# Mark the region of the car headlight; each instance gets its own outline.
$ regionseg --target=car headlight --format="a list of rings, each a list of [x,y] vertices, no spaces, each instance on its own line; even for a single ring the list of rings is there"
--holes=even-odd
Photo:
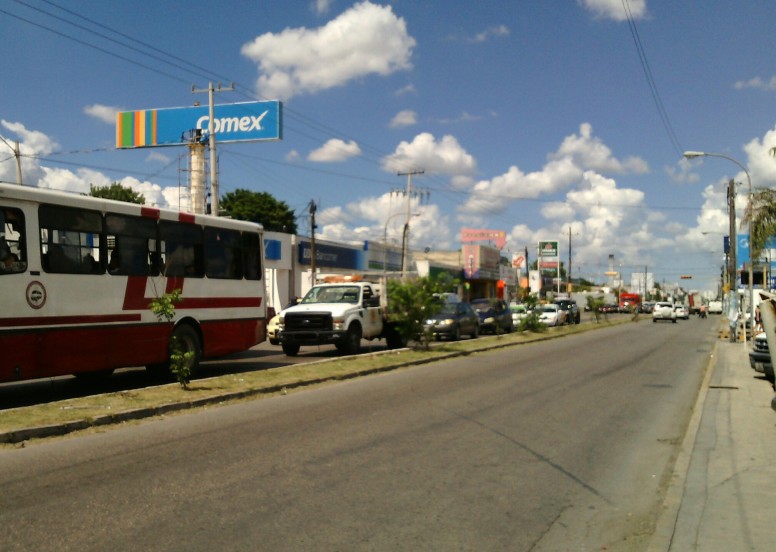
[[[487,317],[489,318],[485,318],[484,323],[489,324],[491,324],[495,322],[494,318],[492,317]]]

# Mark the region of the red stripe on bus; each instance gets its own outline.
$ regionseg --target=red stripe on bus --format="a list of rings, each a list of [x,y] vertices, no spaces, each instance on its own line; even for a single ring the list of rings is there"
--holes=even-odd
[[[262,298],[258,296],[249,296],[245,297],[204,297],[200,298],[184,297],[180,302],[175,304],[175,309],[207,309],[260,307],[262,303]],[[147,310],[153,298],[145,296],[147,277],[143,276],[128,276],[122,310]],[[169,277],[166,282],[165,293],[169,293],[177,289],[183,292],[185,277]]]
[[[160,217],[160,213],[159,209],[143,206],[141,208],[141,216],[143,217],[150,218],[158,221]]]
[[[119,315],[81,315],[59,316],[29,317],[0,318],[0,327],[27,326],[66,325],[67,324],[91,324],[104,323],[127,322],[137,322],[141,320],[140,314],[121,314]]]
[[[179,212],[178,219],[180,222],[191,223],[195,223],[195,215],[188,213]]]

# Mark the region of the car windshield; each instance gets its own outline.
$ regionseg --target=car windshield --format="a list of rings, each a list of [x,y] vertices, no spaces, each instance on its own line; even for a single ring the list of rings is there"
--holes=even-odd
[[[457,308],[455,304],[445,304],[436,314],[437,317],[448,316],[454,316],[457,312]]]
[[[491,305],[489,301],[474,301],[471,305],[474,310],[478,312],[484,312],[492,310],[493,306]]]
[[[314,287],[309,291],[302,301],[303,304],[332,303],[358,303],[359,299],[359,288],[356,286],[327,286],[323,287]]]
[[[558,306],[556,305],[544,305],[537,307],[537,311],[540,312],[554,313],[558,311]]]

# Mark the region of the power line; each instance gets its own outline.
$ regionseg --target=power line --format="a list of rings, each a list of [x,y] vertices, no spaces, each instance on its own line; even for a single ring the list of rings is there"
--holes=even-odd
[[[674,149],[680,157],[685,150],[681,145],[674,130],[667,112],[662,101],[658,88],[653,76],[648,60],[629,6],[629,0],[622,0],[623,7],[625,11],[631,34],[635,43],[641,65],[643,70],[654,102],[658,111],[663,126]]]

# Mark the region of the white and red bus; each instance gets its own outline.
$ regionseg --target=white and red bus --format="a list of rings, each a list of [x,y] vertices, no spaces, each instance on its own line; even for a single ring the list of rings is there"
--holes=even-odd
[[[109,373],[117,367],[144,366],[159,370],[168,366],[171,339],[174,335],[184,351],[195,351],[195,360],[246,350],[265,339],[267,321],[263,261],[263,228],[257,224],[15,185],[0,184],[0,383],[69,374]],[[176,303],[173,323],[158,320],[149,307],[152,300],[176,289],[181,291],[181,301]]]

